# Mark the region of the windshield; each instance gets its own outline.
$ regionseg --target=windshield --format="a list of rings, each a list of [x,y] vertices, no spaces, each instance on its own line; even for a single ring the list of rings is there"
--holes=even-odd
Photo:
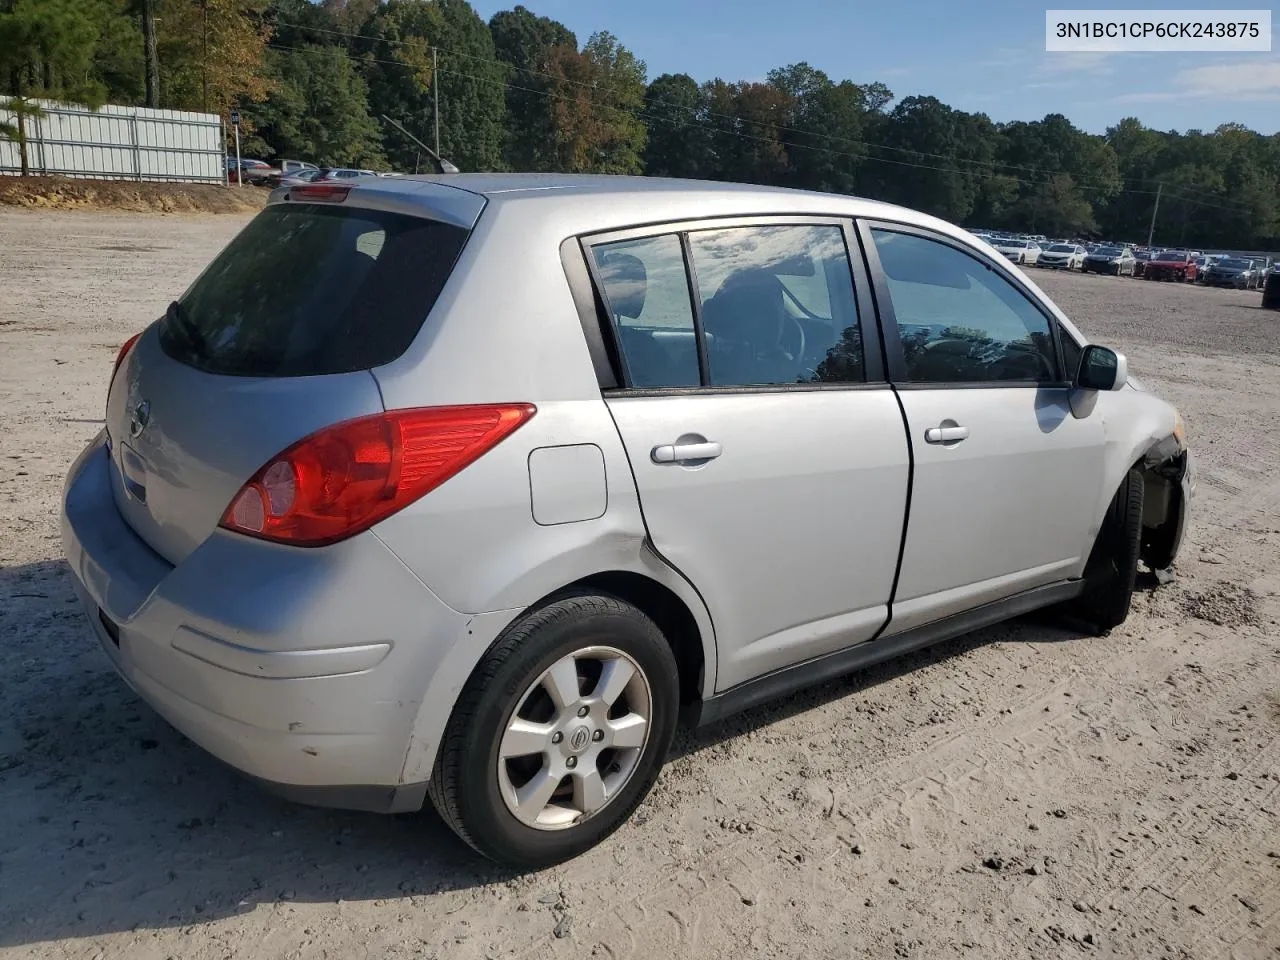
[[[1048,247],[1048,252],[1075,253],[1075,246],[1064,244],[1055,244]]]
[[[1230,258],[1217,261],[1215,265],[1227,268],[1240,270],[1249,269],[1253,266],[1250,260]]]
[[[161,346],[175,359],[211,373],[245,376],[301,376],[349,372],[388,363],[402,354],[417,333],[443,287],[469,231],[425,218],[358,208],[327,207],[317,204],[291,204],[266,207],[217,257],[169,311],[160,328]]]
[[[1163,252],[1158,255],[1157,259],[1163,262],[1186,262],[1188,254],[1176,252],[1169,252]]]
[[[1122,255],[1122,250],[1117,247],[1101,247],[1094,250],[1094,256],[1113,257],[1118,257]]]

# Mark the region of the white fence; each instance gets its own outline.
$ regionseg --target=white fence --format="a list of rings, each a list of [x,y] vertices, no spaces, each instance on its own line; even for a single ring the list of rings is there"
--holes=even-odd
[[[226,182],[224,142],[220,117],[210,114],[108,105],[95,111],[81,106],[37,100],[47,115],[26,120],[28,164],[32,174],[58,174],[67,176],[156,181]],[[19,144],[0,137],[0,174],[20,172]],[[0,106],[0,122],[17,123],[14,115]]]

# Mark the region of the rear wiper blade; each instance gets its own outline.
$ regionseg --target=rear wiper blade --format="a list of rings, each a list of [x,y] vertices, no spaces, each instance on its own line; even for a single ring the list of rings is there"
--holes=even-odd
[[[181,334],[193,351],[203,354],[205,349],[205,338],[200,330],[183,311],[180,303],[174,299],[166,309],[166,321]]]

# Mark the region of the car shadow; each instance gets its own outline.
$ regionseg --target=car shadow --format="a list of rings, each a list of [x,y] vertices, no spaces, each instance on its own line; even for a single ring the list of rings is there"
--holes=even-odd
[[[959,657],[994,642],[1062,642],[1079,639],[1083,634],[1079,629],[1074,629],[1053,612],[1039,611],[1006,622],[980,629],[813,686],[697,729],[685,725],[678,733],[669,759],[674,759],[709,748],[752,731],[863,692],[913,673],[925,667]]]
[[[196,924],[250,910],[263,902],[369,900],[431,894],[509,880],[515,873],[476,857],[432,811],[392,817],[303,807],[271,797],[185,739],[142,702],[112,670],[74,596],[65,560],[0,569],[0,811],[0,948],[123,930]]]
[[[0,948],[121,931],[198,925],[280,901],[328,903],[422,896],[504,882],[519,872],[489,864],[460,842],[432,810],[392,817],[310,808],[275,799],[196,747],[164,722],[115,675],[86,622],[63,560],[0,569],[0,799]],[[708,749],[727,739],[868,689],[932,663],[947,660],[996,640],[1053,642],[1080,636],[1042,618],[1027,618],[985,629],[745,712],[704,729],[679,731],[671,759]]]

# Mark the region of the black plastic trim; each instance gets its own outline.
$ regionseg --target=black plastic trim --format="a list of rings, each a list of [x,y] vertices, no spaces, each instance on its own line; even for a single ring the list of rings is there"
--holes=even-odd
[[[699,387],[672,387],[616,388],[605,392],[606,398],[678,396],[700,396],[780,393],[865,390],[872,389],[887,389],[891,386],[885,381],[867,383],[857,382],[825,382],[786,384],[730,385]]]
[[[610,346],[603,334],[601,327],[601,314],[582,246],[576,238],[570,237],[560,244],[560,257],[569,287],[579,318],[597,379],[602,389],[608,389],[619,386],[616,370],[610,355]]]
[[[854,222],[874,298],[880,338],[884,352],[883,359],[888,380],[896,385],[906,381],[905,360],[892,300],[868,221],[860,219]]]
[[[310,806],[388,814],[416,812],[426,806],[427,782],[391,786],[371,785],[348,785],[320,786],[284,784],[236,771],[249,780],[273,795],[292,802]]]
[[[702,301],[699,282],[693,259],[690,241],[687,232],[680,232],[679,238],[686,275],[686,283],[689,296],[695,336],[695,346],[699,371],[700,388],[707,388],[711,383],[708,353],[702,314]]]
[[[1005,380],[992,381],[940,382],[910,381],[895,383],[894,387],[900,391],[955,389],[1071,389],[1074,385],[1067,381]]]
[[[704,700],[697,706],[694,721],[697,726],[704,726],[779,697],[896,657],[1003,621],[1078,596],[1085,585],[1082,580],[1069,580],[1043,586],[887,637],[867,641],[852,647],[789,667],[746,682]]]

